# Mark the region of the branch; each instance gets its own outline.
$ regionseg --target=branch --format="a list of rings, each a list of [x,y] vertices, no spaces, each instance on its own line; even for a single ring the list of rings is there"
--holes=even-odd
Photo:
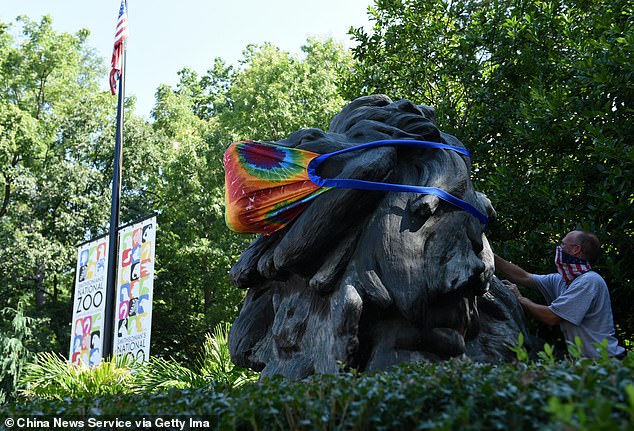
[[[12,179],[8,172],[3,174],[5,179],[4,198],[3,197],[2,207],[0,207],[0,218],[7,214],[8,210],[8,207],[11,195],[11,189]],[[17,154],[15,154],[11,163],[11,166],[15,168],[19,162],[20,158]]]
[[[11,194],[11,184],[9,176],[6,174],[4,175],[5,179],[5,183],[4,198],[2,203],[2,207],[0,209],[0,218],[4,216],[7,212],[8,210],[8,206]]]

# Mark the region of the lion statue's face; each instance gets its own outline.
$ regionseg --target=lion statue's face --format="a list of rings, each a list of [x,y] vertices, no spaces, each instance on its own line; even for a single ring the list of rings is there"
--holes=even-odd
[[[410,331],[419,332],[420,344],[417,348],[428,356],[450,357],[464,353],[465,337],[477,330],[477,310],[475,306],[475,297],[485,292],[493,271],[488,259],[483,256],[492,255],[486,239],[470,215],[428,197],[389,193],[379,205],[367,224],[348,267],[344,281],[362,292],[362,297],[379,306],[372,313],[379,317],[384,312],[403,316],[400,326]]]
[[[484,293],[493,274],[492,253],[483,233],[485,226],[474,216],[432,195],[400,192],[383,192],[348,189],[333,189],[318,196],[290,226],[269,236],[259,236],[231,271],[234,282],[255,292],[253,302],[246,304],[236,324],[247,320],[248,306],[272,290],[269,313],[272,317],[270,334],[266,336],[270,344],[283,346],[284,355],[275,355],[275,346],[259,357],[260,362],[293,360],[288,352],[305,351],[313,332],[323,338],[325,321],[340,304],[341,291],[354,303],[358,313],[347,311],[351,317],[332,329],[335,338],[347,331],[343,339],[355,338],[358,348],[347,348],[345,360],[362,369],[383,368],[387,351],[392,351],[408,358],[443,358],[461,355],[465,350],[465,339],[477,331],[476,297]],[[470,160],[463,155],[449,150],[380,147],[333,157],[321,167],[321,176],[360,179],[440,188],[492,216],[493,211],[487,199],[474,190],[470,178]],[[393,102],[384,96],[372,96],[355,100],[334,118],[328,133],[314,129],[299,131],[277,144],[324,153],[367,142],[385,139],[414,139],[440,142],[463,147],[455,137],[442,133],[434,126],[432,110],[405,101]],[[299,317],[297,313],[309,314],[320,309],[321,326]],[[288,318],[302,321],[300,334],[292,330]],[[246,352],[246,341],[242,341],[239,350]],[[293,291],[284,280],[292,278]],[[309,306],[299,305],[303,301],[311,302]]]

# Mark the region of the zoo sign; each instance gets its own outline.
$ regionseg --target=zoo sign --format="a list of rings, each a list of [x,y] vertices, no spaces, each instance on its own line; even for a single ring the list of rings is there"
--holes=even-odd
[[[152,217],[139,223],[121,229],[119,233],[118,276],[116,296],[116,309],[115,313],[113,353],[118,356],[131,356],[139,362],[143,362],[149,358],[151,327],[154,266],[156,217]]]
[[[78,246],[78,253],[73,306],[72,328],[69,359],[71,364],[92,366],[99,365],[103,357],[103,337],[110,337],[113,342],[113,354],[119,356],[130,356],[137,361],[142,362],[149,358],[151,327],[155,248],[156,216],[122,228],[118,231],[117,279],[114,296],[107,299],[108,236]],[[116,305],[113,315],[105,317],[105,303],[114,300]],[[113,331],[104,335],[104,322],[106,318],[111,319]]]
[[[107,277],[106,272],[108,257],[107,249],[108,245],[107,236],[81,245],[78,250],[73,308],[72,328],[69,359],[72,365],[98,365],[101,361],[102,357],[104,314]]]

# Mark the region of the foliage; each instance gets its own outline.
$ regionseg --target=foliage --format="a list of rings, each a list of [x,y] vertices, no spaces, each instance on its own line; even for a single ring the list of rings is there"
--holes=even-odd
[[[226,94],[226,102],[228,106],[219,116],[219,120],[234,139],[281,140],[298,129],[315,127],[326,130],[331,119],[343,107],[346,102],[339,93],[338,85],[343,75],[352,65],[352,58],[342,47],[331,40],[321,41],[310,39],[302,49],[306,57],[302,59],[291,55],[270,44],[265,44],[258,47],[250,44],[244,52],[243,68],[234,73],[231,85]]]
[[[14,312],[13,326],[2,324],[2,389],[7,394],[13,393],[23,364],[33,356],[33,352],[67,352],[70,336],[71,302],[77,244],[107,232],[108,214],[113,163],[115,99],[100,89],[98,82],[106,70],[102,61],[87,44],[88,30],[83,29],[74,34],[54,32],[51,18],[46,16],[38,23],[21,16],[14,24],[18,31],[15,38],[10,26],[0,23],[0,202],[0,298],[9,319]],[[122,186],[122,222],[126,223],[148,213],[153,200],[138,198],[144,194],[143,184],[157,167],[156,141],[148,124],[128,114],[124,147],[124,180]],[[127,108],[133,109],[133,99],[129,99]],[[20,321],[28,322],[28,326],[15,323]]]
[[[351,55],[329,39],[323,42],[310,39],[303,48],[305,57],[301,59],[269,44],[247,47],[239,67],[228,66],[220,59],[216,59],[212,68],[202,77],[185,67],[180,73],[180,80],[176,88],[161,86],[157,93],[157,102],[153,112],[155,133],[164,136],[163,140],[172,144],[164,156],[160,174],[149,186],[152,195],[157,197],[155,204],[161,211],[158,223],[162,227],[157,245],[157,262],[158,274],[155,286],[153,345],[163,358],[171,357],[181,362],[193,357],[201,335],[219,322],[234,320],[245,293],[234,288],[228,280],[229,269],[253,237],[233,233],[227,229],[224,220],[224,173],[222,157],[227,144],[236,139],[280,139],[303,127],[327,127],[329,119],[343,106],[344,100],[338,95],[337,84],[351,63]]]
[[[53,32],[50,18],[44,17],[38,25],[23,17],[17,22],[22,25],[22,37],[14,41],[7,28],[3,28],[0,75],[3,88],[0,98],[0,226],[0,301],[15,308],[18,298],[28,298],[24,311],[35,319],[34,324],[41,324],[61,310],[58,304],[69,296],[62,286],[68,282],[69,246],[77,231],[82,234],[95,215],[97,209],[87,204],[95,180],[99,180],[96,167],[84,166],[77,157],[90,145],[82,141],[92,120],[100,111],[99,97],[93,94],[98,69],[90,68],[92,57],[85,45],[88,32],[80,31],[76,36]],[[60,332],[59,321],[54,321],[39,330],[48,332],[41,340],[54,348],[58,347]],[[75,119],[77,128],[69,127],[73,117],[61,120],[73,105],[81,114],[81,106],[92,107],[92,115]]]
[[[463,430],[502,429],[527,430],[541,429],[628,430],[633,426],[634,356],[630,354],[625,360],[589,360],[561,361],[550,364],[539,362],[507,364],[482,364],[455,360],[436,364],[405,364],[386,371],[371,374],[343,373],[339,375],[318,375],[300,382],[291,382],[276,378],[217,392],[207,388],[192,390],[172,390],[166,393],[101,397],[55,401],[36,399],[10,405],[6,414],[16,417],[42,411],[54,411],[62,417],[85,418],[97,415],[102,418],[188,416],[209,421],[211,428],[226,430],[236,429],[377,430],[406,429]]]
[[[129,364],[123,359],[119,359],[111,361],[103,360],[99,365],[90,367],[83,365],[70,365],[66,359],[56,354],[45,352],[37,355],[36,361],[25,365],[23,374],[20,380],[20,393],[25,399],[38,398],[62,400],[66,398],[81,398],[89,396],[114,395],[124,394],[131,391],[134,378],[130,372]]]
[[[213,388],[217,390],[231,388],[254,380],[256,374],[248,370],[241,369],[233,365],[230,360],[228,346],[228,324],[218,324],[215,329],[213,335],[207,334],[199,356],[192,366],[181,365],[177,361],[153,357],[147,362],[139,364],[124,356],[117,357],[113,360],[102,360],[98,366],[72,365],[62,356],[47,352],[38,354],[34,362],[30,362],[25,365],[18,383],[21,398],[31,400],[36,398],[62,400],[67,398],[80,399],[91,398],[107,395],[121,395],[133,393],[161,392],[175,388],[180,389]]]
[[[604,255],[597,268],[608,281],[620,338],[633,339],[634,317],[628,308],[634,297],[634,267],[628,263],[634,252],[634,151],[630,144],[634,131],[631,119],[634,107],[633,65],[634,43],[633,0],[582,1],[578,0],[537,1],[519,0],[476,1],[432,0],[425,2],[409,0],[377,0],[371,14],[372,30],[355,29],[357,67],[346,84],[346,95],[380,92],[434,106],[440,129],[459,137],[473,153],[476,186],[490,197],[498,214],[488,234],[497,253],[520,263],[532,272],[551,272],[553,247],[567,231],[577,228],[595,231],[602,240]]]
[[[153,311],[153,354],[186,362],[195,357],[204,333],[218,323],[234,320],[245,293],[234,288],[227,277],[230,268],[252,237],[233,234],[224,226],[224,176],[222,157],[226,144],[239,137],[270,139],[287,135],[301,127],[324,126],[345,101],[336,93],[340,76],[351,66],[351,55],[333,41],[308,40],[301,59],[270,45],[248,47],[238,67],[229,67],[219,58],[204,77],[183,68],[177,87],[160,86],[151,123],[134,115],[134,96],[126,99],[121,208],[121,225],[155,212],[158,222]],[[0,24],[0,161],[0,303],[15,310],[19,299],[23,298],[22,314],[30,320],[30,350],[66,353],[69,343],[72,293],[77,244],[108,232],[115,125],[116,99],[98,87],[107,67],[87,44],[89,30],[83,29],[74,34],[54,32],[52,19],[46,15],[39,23],[22,16],[13,24]],[[1,328],[12,340],[18,337],[9,326]]]
[[[196,361],[192,361],[191,365],[185,366],[173,359],[168,360],[158,357],[152,357],[147,363],[135,370],[135,390],[144,392],[151,391],[164,391],[171,388],[184,389],[195,389],[212,385],[217,390],[235,387],[254,379],[256,374],[251,371],[237,367],[231,362],[228,345],[228,333],[230,325],[226,323],[221,323],[216,326],[212,335],[206,334],[202,349]]]
[[[394,99],[407,98],[415,102],[433,106],[441,129],[451,133],[464,125],[464,116],[472,103],[469,99],[469,89],[482,84],[480,63],[486,56],[486,47],[479,46],[476,38],[470,25],[472,15],[485,8],[487,3],[491,9],[503,8],[507,5],[500,2],[434,0],[423,2],[412,0],[377,0],[370,10],[369,19],[375,23],[370,32],[362,28],[352,29],[352,34],[358,43],[353,52],[358,64],[352,71],[344,86],[346,95],[351,98],[366,94],[383,93]]]
[[[223,147],[212,122],[197,116],[193,111],[200,102],[198,78],[192,71],[182,70],[181,81],[176,89],[161,87],[157,93],[158,99],[153,114],[156,120],[152,128],[170,145],[164,154],[159,175],[149,184],[150,193],[156,197],[155,207],[161,211],[158,221],[160,231],[157,243],[157,277],[155,284],[153,310],[153,348],[163,357],[173,357],[180,360],[193,357],[204,333],[215,324],[234,319],[244,294],[231,286],[227,277],[229,269],[245,242],[229,233],[224,225],[224,203],[222,157]]]
[[[28,322],[29,337],[18,327],[1,327],[3,339],[3,390],[12,393],[22,364],[38,351],[67,352],[70,334],[71,302],[77,244],[107,231],[114,132],[115,99],[99,89],[98,81],[105,71],[103,64],[86,44],[88,30],[81,30],[74,35],[54,32],[51,17],[44,17],[39,24],[22,17],[15,23],[22,32],[14,40],[8,26],[0,25],[0,74],[3,90],[0,94],[0,244],[0,303],[7,304],[6,310],[17,309],[16,319],[22,315]],[[138,199],[144,193],[143,184],[157,167],[156,141],[149,126],[128,114],[124,150],[124,180],[122,186],[122,223],[147,213],[152,199]],[[7,387],[8,369],[12,370],[11,388]],[[132,109],[134,101],[130,99],[127,107]]]
[[[518,361],[522,362],[526,362],[529,358],[529,354],[527,350],[524,346],[524,334],[520,331],[518,335],[518,340],[517,344],[513,346],[509,346],[509,349],[514,352]]]
[[[28,349],[28,345],[32,340],[32,331],[30,327],[32,319],[24,315],[23,307],[24,301],[18,303],[17,309],[6,307],[0,310],[0,315],[2,318],[0,325],[0,405],[9,399],[14,398],[16,385],[23,366],[31,358],[32,354]]]

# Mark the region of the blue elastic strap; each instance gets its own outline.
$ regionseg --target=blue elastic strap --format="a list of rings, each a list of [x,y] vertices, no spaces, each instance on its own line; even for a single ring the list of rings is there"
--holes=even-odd
[[[446,149],[457,152],[470,158],[468,149],[435,142],[414,140],[379,140],[347,148],[330,153],[323,154],[311,160],[307,168],[308,177],[315,184],[322,187],[328,187],[385,191],[409,192],[433,195],[471,214],[480,220],[483,224],[487,224],[488,220],[487,216],[469,203],[450,194],[440,188],[375,182],[355,179],[333,178],[323,178],[317,174],[317,170],[322,163],[330,157],[341,154],[366,148],[371,148],[388,145],[422,148]]]

